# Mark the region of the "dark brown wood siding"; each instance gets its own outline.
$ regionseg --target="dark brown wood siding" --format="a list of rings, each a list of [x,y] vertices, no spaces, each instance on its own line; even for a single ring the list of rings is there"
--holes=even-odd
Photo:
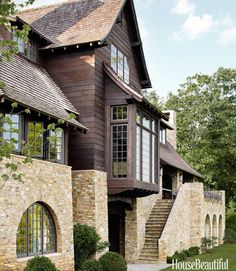
[[[89,130],[85,136],[72,128],[70,129],[69,146],[69,164],[75,169],[93,169],[104,170],[104,150],[103,141],[101,133],[104,133],[104,131],[99,130],[100,124],[104,122],[104,117],[98,115],[102,110],[102,106],[100,106],[96,100],[95,87],[95,68],[94,70],[95,63],[94,50],[86,50],[88,51],[66,54],[55,56],[53,54],[45,59],[45,67],[52,77],[75,107],[80,112],[80,122],[84,124]]]

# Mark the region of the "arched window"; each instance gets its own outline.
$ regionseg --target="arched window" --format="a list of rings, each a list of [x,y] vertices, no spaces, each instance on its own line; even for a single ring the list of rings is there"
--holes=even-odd
[[[43,205],[39,203],[35,203],[26,210],[22,216],[20,223],[18,227],[17,236],[17,257],[21,257],[51,253],[56,251],[56,236],[55,225],[52,216],[47,208]]]

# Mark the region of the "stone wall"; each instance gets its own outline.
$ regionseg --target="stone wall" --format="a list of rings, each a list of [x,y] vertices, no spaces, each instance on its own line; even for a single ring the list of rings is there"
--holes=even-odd
[[[108,209],[107,186],[107,176],[105,172],[93,170],[76,170],[72,172],[73,199],[73,224],[79,223],[84,224],[95,227],[98,233],[101,237],[103,241],[108,241]]]
[[[0,270],[23,270],[28,258],[17,258],[16,253],[16,238],[18,226],[21,220],[22,215],[29,206],[36,202],[41,202],[45,204],[51,212],[56,226],[57,238],[57,252],[52,254],[45,255],[52,260],[61,271],[70,271],[74,270],[73,230],[72,203],[71,168],[67,166],[39,160],[32,159],[34,163],[20,166],[20,170],[23,174],[23,183],[17,181],[9,180],[0,191]],[[14,162],[22,161],[22,157],[13,155]]]
[[[201,237],[205,237],[205,220],[207,215],[209,215],[210,219],[215,215],[218,220],[222,217],[222,227],[221,231],[222,235],[221,242],[224,234],[225,212],[224,192],[220,192],[222,196],[222,201],[211,201],[204,199],[203,184],[195,182],[196,183],[186,183],[181,186],[179,190],[175,201],[159,241],[159,257],[160,261],[165,261],[167,256],[173,255],[176,250],[180,251],[188,248],[192,246],[201,246]]]
[[[125,257],[128,262],[133,262],[137,261],[143,247],[145,240],[145,229],[146,223],[153,208],[158,198],[160,198],[160,194],[156,194],[142,198],[138,198],[133,201],[133,210],[126,210],[125,223],[125,227],[126,229],[125,234]]]

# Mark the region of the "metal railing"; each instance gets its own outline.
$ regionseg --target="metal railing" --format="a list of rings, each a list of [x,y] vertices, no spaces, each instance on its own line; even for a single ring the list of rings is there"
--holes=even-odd
[[[219,191],[210,191],[206,190],[208,191],[204,191],[204,196],[205,200],[215,201],[218,202],[222,202],[222,193]]]

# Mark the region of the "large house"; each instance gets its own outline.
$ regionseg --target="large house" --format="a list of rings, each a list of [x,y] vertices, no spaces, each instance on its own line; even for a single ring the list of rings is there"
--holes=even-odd
[[[11,180],[6,183],[0,191],[0,270],[22,270],[29,257],[36,255],[46,255],[63,271],[74,270],[73,233],[73,224],[84,223],[95,227],[103,240],[110,240],[110,250],[120,253],[130,262],[150,262],[165,261],[167,256],[178,250],[201,244],[201,238],[215,236],[220,244],[223,239],[225,215],[224,210],[224,191],[203,191],[202,176],[183,160],[176,150],[176,117],[173,111],[162,112],[142,96],[141,90],[152,87],[146,64],[134,6],[133,0],[70,0],[65,2],[22,11],[11,19],[11,23],[21,28],[25,24],[31,26],[28,43],[18,39],[19,54],[13,56],[11,61],[0,62],[0,80],[6,84],[0,91],[0,112],[10,117],[15,128],[19,129],[19,134],[8,130],[7,126],[1,135],[6,141],[12,137],[20,139],[11,158],[16,162],[22,161],[21,139],[31,143],[32,164],[21,165],[20,170],[23,174],[23,183]],[[66,122],[58,124],[62,129],[53,143],[46,138],[55,132],[40,133],[41,129],[52,123],[57,123],[60,118]],[[0,34],[2,39],[11,39],[13,35],[1,27]],[[11,104],[15,100],[19,106],[11,113]],[[71,120],[66,117],[72,112],[77,118]],[[31,114],[24,113],[26,108],[30,108]]]

